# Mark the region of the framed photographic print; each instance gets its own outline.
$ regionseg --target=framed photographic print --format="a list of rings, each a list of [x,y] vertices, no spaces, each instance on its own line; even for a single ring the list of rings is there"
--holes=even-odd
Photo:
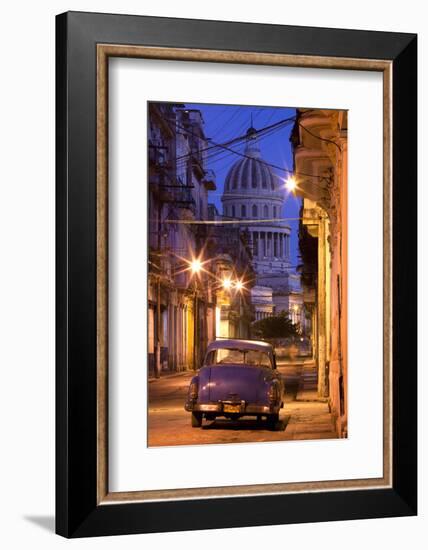
[[[417,509],[416,418],[416,35],[406,34],[69,12],[57,18],[57,533],[73,537],[414,515]]]

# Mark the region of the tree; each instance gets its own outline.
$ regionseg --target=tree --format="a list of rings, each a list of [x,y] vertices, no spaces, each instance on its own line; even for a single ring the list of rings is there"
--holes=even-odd
[[[255,337],[268,339],[271,338],[285,338],[293,336],[298,336],[297,326],[292,323],[288,316],[288,312],[282,311],[279,315],[268,317],[255,322],[252,327],[252,330]]]

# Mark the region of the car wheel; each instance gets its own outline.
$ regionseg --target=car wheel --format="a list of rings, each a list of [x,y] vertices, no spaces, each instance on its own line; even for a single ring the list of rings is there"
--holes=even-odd
[[[268,425],[270,430],[274,431],[277,429],[277,425],[279,421],[279,415],[277,412],[276,414],[272,414],[267,417],[267,419]]]
[[[202,413],[198,412],[192,412],[191,417],[191,426],[195,428],[197,427],[201,427],[202,425]]]

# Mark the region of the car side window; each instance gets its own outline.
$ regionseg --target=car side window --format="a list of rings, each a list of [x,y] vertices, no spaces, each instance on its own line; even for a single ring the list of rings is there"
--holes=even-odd
[[[206,365],[211,365],[215,364],[215,360],[216,350],[213,350],[209,352],[206,357],[205,362]]]

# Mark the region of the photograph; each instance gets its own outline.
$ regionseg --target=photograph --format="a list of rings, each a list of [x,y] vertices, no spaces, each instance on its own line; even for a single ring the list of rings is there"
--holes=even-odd
[[[428,125],[428,109],[421,109],[428,72],[428,21],[421,2],[320,2],[232,1],[96,2],[4,2],[2,20],[4,86],[0,86],[2,143],[1,261],[1,459],[0,547],[6,550],[74,550],[121,550],[265,549],[278,543],[299,549],[367,550],[379,541],[386,550],[418,550],[428,547],[428,476],[422,471],[427,462],[428,381],[426,268],[428,195],[423,170],[427,158],[421,138]]]
[[[149,447],[348,438],[347,391],[347,208],[348,110],[336,109],[148,101],[147,106],[148,211],[147,264],[147,367],[148,378],[147,443]]]

